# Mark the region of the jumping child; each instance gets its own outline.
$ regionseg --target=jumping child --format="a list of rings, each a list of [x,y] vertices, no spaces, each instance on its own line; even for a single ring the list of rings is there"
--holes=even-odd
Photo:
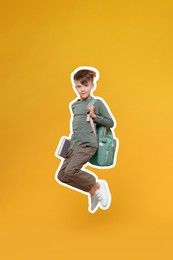
[[[85,164],[89,162],[90,158],[94,155],[96,151],[98,146],[96,138],[91,127],[90,122],[85,121],[88,113],[92,119],[96,126],[101,125],[111,129],[114,125],[114,121],[107,108],[104,102],[100,99],[96,99],[94,105],[89,104],[92,98],[93,98],[92,93],[95,88],[99,75],[98,71],[92,67],[80,67],[71,74],[71,78],[75,91],[78,95],[80,99],[76,99],[71,103],[72,119],[72,132],[70,142],[70,147],[65,158],[61,167],[58,172],[57,177],[59,182],[77,190],[88,194],[89,204],[88,210],[93,213],[98,209],[99,205],[101,209],[107,209],[110,205],[111,200],[111,196],[107,182],[104,180],[98,180],[97,176],[86,170],[84,171],[82,168]]]

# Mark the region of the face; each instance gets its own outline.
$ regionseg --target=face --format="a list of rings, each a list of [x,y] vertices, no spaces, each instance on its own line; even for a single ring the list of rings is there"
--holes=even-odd
[[[74,80],[75,86],[77,91],[80,96],[80,97],[82,100],[86,100],[90,99],[91,96],[90,95],[91,91],[94,87],[94,83],[93,83],[90,81],[84,84],[81,84],[80,81]]]

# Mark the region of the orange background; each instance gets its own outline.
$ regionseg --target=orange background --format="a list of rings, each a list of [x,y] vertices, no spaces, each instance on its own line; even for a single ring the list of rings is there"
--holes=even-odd
[[[107,1],[103,3],[99,1],[69,1],[65,2],[51,1],[15,1],[8,0],[1,5],[1,46],[0,50],[1,74],[0,79],[1,93],[0,97],[1,135],[0,234],[1,243],[0,259],[30,260],[71,259],[116,259],[165,260],[172,259],[173,219],[173,174],[172,152],[173,142],[173,108],[172,104],[173,88],[172,66],[173,54],[172,48],[173,44],[172,31],[173,22],[172,13],[172,1]],[[68,105],[76,96],[71,86],[70,74],[76,67],[85,66],[95,66],[101,74],[94,95],[103,97],[117,120],[116,136],[121,140],[116,168],[107,170],[93,169],[99,178],[108,180],[112,196],[112,205],[107,211],[98,210],[95,214],[90,214],[87,209],[87,196],[61,186],[55,181],[54,175],[61,161],[53,156],[61,135],[69,135],[69,126],[70,114]]]

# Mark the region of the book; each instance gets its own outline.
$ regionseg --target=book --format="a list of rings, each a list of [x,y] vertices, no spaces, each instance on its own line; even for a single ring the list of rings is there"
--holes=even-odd
[[[55,155],[56,157],[60,157],[65,158],[68,150],[70,146],[70,140],[66,137],[62,136],[64,137],[61,137],[60,141],[56,150]]]

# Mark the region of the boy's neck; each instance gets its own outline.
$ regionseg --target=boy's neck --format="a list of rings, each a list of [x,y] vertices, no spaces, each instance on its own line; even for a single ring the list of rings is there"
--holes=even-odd
[[[86,99],[84,99],[80,98],[80,101],[87,101],[93,98],[91,97],[93,96],[90,96]]]

